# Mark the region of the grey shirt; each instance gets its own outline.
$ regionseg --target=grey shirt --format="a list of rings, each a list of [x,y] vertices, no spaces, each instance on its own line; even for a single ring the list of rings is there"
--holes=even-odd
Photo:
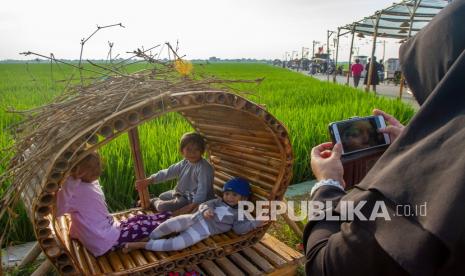
[[[194,164],[185,159],[177,163],[172,165],[168,168],[160,171],[149,177],[156,183],[162,182],[177,178],[178,180],[177,184],[174,190],[178,193],[186,198],[191,202],[199,204],[214,198],[213,185],[214,172],[213,168],[208,161],[203,158]]]
[[[221,198],[217,198],[208,201],[204,203],[199,206],[199,210],[193,214],[195,219],[203,219],[205,220],[208,226],[211,235],[213,235],[227,232],[232,229],[236,233],[240,235],[248,232],[260,226],[261,222],[254,220],[253,221],[244,219],[240,221],[238,219],[238,209],[232,207],[227,204]],[[205,219],[202,214],[208,209],[212,209],[214,212],[214,217],[210,219]]]

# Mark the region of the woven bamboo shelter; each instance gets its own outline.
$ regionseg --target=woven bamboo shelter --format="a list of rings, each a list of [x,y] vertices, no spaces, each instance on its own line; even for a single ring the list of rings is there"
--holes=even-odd
[[[180,113],[196,131],[204,136],[207,144],[207,154],[215,170],[214,185],[215,191],[220,195],[224,183],[233,176],[240,176],[249,180],[252,186],[253,195],[252,200],[281,200],[292,176],[293,154],[286,127],[263,107],[221,86],[225,82],[206,78],[197,79],[180,76],[172,65],[143,71],[129,75],[117,74],[86,86],[77,86],[51,104],[27,113],[30,118],[20,125],[22,132],[15,149],[16,154],[11,163],[8,176],[14,181],[2,202],[2,206],[13,202],[16,197],[24,202],[38,242],[46,256],[62,275],[84,274],[89,275],[112,273],[116,275],[135,273],[164,273],[173,269],[196,264],[209,259],[213,259],[239,251],[258,242],[266,232],[267,226],[239,236],[231,232],[214,236],[184,250],[173,252],[153,252],[138,250],[125,254],[117,250],[95,259],[77,240],[71,239],[69,235],[70,217],[55,218],[56,194],[73,166],[90,152],[98,149],[121,135],[128,134],[134,159],[136,178],[144,177],[143,162],[139,149],[138,126],[155,118],[174,112]],[[116,221],[127,218],[139,213],[151,213],[147,209],[139,208],[125,211],[113,215]],[[149,191],[143,191],[139,194],[143,207],[148,207]]]

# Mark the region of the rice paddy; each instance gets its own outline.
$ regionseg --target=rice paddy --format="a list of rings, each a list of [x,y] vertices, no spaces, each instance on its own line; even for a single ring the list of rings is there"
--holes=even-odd
[[[330,140],[327,127],[330,122],[354,116],[370,115],[373,108],[379,108],[396,116],[401,122],[406,123],[414,113],[413,109],[399,101],[381,98],[348,87],[321,82],[301,74],[263,64],[241,64],[230,63],[222,64],[195,65],[195,71],[229,79],[250,79],[265,78],[260,84],[235,84],[233,88],[247,92],[246,96],[253,101],[265,105],[268,110],[288,127],[295,156],[294,175],[293,183],[312,178],[309,168],[308,152],[314,145]],[[52,71],[49,64],[0,64],[0,126],[2,130],[0,137],[0,147],[5,148],[13,142],[13,136],[7,128],[19,120],[21,116],[5,112],[11,107],[17,109],[29,109],[49,102],[63,91],[68,76],[73,73],[71,68],[54,66]],[[182,159],[178,151],[178,141],[182,134],[192,129],[180,115],[169,114],[143,125],[139,128],[142,151],[146,174],[152,174]],[[136,201],[137,193],[134,188],[134,171],[127,135],[122,135],[100,150],[105,164],[105,169],[100,181],[104,188],[106,199],[111,210],[115,211],[128,208]],[[19,242],[34,240],[32,229],[24,211],[19,207],[16,211],[19,217],[14,221],[15,227],[10,236],[10,241]],[[164,184],[152,185],[150,192],[155,195],[173,186],[174,182]],[[2,159],[13,153],[2,151]],[[146,65],[137,65],[130,69],[137,70]],[[6,222],[2,220],[0,228]]]

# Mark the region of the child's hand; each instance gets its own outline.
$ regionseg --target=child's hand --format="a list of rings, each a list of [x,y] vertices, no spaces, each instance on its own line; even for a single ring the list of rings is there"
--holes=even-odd
[[[152,183],[152,180],[149,178],[145,179],[136,180],[135,185],[136,189],[140,191],[146,189],[148,185]]]
[[[203,217],[206,219],[212,219],[214,216],[214,211],[212,209],[208,209],[203,213]]]

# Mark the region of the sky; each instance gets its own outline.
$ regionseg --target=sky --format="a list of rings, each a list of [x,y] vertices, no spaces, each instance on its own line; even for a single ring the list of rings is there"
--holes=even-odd
[[[392,0],[318,0],[231,0],[123,1],[88,0],[74,1],[32,1],[16,0],[3,2],[0,11],[0,59],[31,59],[18,54],[21,52],[30,51],[47,55],[53,53],[56,58],[79,59],[81,39],[86,38],[100,26],[122,23],[126,28],[114,27],[100,30],[84,46],[83,59],[105,59],[108,52],[108,42],[114,43],[112,56],[128,57],[127,52],[143,47],[146,49],[164,42],[174,44],[179,41],[179,52],[188,59],[204,59],[214,56],[225,59],[245,58],[266,59],[283,59],[286,53],[301,52],[303,47],[312,50],[312,40],[326,44],[327,30],[336,30],[338,26],[349,24],[392,4]],[[355,54],[371,55],[371,38],[360,39],[355,37]],[[339,61],[349,60],[350,37],[347,36],[340,39]],[[385,58],[397,57],[399,45],[396,40],[386,39],[385,50]],[[383,43],[377,45],[376,56],[380,59],[383,54]],[[330,40],[331,48],[334,35]]]

